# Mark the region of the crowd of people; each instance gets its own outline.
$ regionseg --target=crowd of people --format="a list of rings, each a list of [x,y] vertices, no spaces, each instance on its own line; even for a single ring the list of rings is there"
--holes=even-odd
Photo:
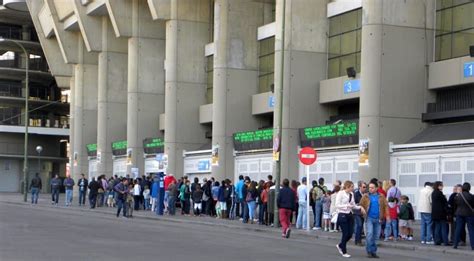
[[[312,208],[312,229],[328,232],[341,232],[341,241],[336,246],[339,253],[344,257],[350,257],[347,251],[347,243],[354,236],[355,245],[363,246],[362,240],[365,236],[365,248],[369,258],[377,258],[377,240],[388,241],[413,240],[413,226],[415,218],[415,212],[409,198],[397,187],[394,179],[387,181],[380,181],[374,178],[369,182],[359,181],[356,186],[350,181],[335,181],[332,191],[328,189],[323,178],[311,181],[311,186],[307,186],[306,176],[300,181],[284,179],[279,187],[279,194],[275,193],[276,187],[271,174],[265,180],[255,181],[248,177],[241,176],[234,182],[228,179],[217,181],[213,178],[200,180],[195,177],[192,183],[186,176],[178,179],[171,174],[166,175],[163,181],[164,197],[158,197],[160,182],[159,177],[142,176],[141,178],[120,177],[114,176],[108,178],[103,175],[88,181],[83,174],[77,183],[69,176],[63,181],[56,175],[50,182],[52,194],[52,204],[57,206],[60,186],[64,186],[66,194],[65,205],[71,207],[73,190],[76,185],[79,190],[79,205],[84,206],[87,193],[90,208],[101,207],[116,207],[116,216],[133,217],[133,211],[155,211],[162,203],[165,215],[175,215],[178,207],[184,216],[207,216],[224,219],[240,220],[245,223],[273,226],[274,213],[278,213],[283,238],[289,238],[292,227],[299,229],[307,229],[307,204]],[[416,207],[420,218],[420,234],[421,244],[451,246],[455,248],[466,243],[466,224],[469,234],[471,249],[474,250],[474,197],[470,192],[470,183],[456,185],[448,198],[443,194],[443,182],[437,181],[433,183],[426,182],[424,188],[420,190]],[[36,204],[42,184],[37,174],[31,181],[32,204]],[[163,202],[158,202],[158,198],[163,198]]]

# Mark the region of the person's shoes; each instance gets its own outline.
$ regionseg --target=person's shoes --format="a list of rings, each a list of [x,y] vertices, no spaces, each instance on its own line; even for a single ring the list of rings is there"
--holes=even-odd
[[[379,256],[377,254],[373,253],[372,254],[372,258],[379,258]]]
[[[384,242],[388,242],[389,240],[390,239],[386,238],[385,237]]]
[[[434,241],[427,241],[426,244],[429,245],[434,245]]]
[[[372,253],[368,253],[367,256],[367,258],[373,258],[373,257]]]
[[[426,244],[426,242],[425,241],[421,241],[421,244]]]
[[[445,246],[453,246],[453,244],[448,242],[447,244],[442,244]]]
[[[458,246],[466,246],[466,242],[462,242],[458,244],[460,245]]]
[[[344,254],[340,248],[338,243],[336,246],[336,247],[338,251],[341,255],[345,255]]]
[[[313,230],[321,230],[321,227],[313,227]]]
[[[286,236],[285,234],[286,238],[290,238],[291,229],[289,227],[286,232]]]
[[[350,258],[352,256],[347,253],[344,254],[341,255],[346,258]]]
[[[412,241],[413,239],[413,237],[412,236],[408,236],[407,239],[408,241]]]

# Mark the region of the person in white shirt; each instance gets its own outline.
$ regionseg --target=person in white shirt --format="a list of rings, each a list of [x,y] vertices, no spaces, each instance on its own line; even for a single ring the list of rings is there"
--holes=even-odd
[[[420,214],[421,220],[421,244],[427,244],[431,245],[434,244],[432,234],[432,220],[431,216],[432,208],[432,199],[431,195],[433,191],[432,182],[425,182],[424,187],[420,192],[418,199],[417,209]]]
[[[134,205],[134,210],[139,210],[139,208],[140,204],[139,204],[141,195],[140,197],[141,188],[139,180],[135,180],[133,189]]]
[[[335,204],[338,215],[337,224],[341,227],[342,235],[341,242],[338,244],[336,246],[339,252],[342,256],[347,258],[352,257],[347,253],[347,249],[346,247],[347,243],[351,238],[354,231],[354,221],[352,213],[352,210],[357,209],[361,210],[362,214],[365,215],[365,211],[361,207],[356,205],[355,202],[353,193],[354,185],[352,181],[345,181],[343,188],[337,195]]]
[[[307,185],[306,187],[307,182],[306,177],[302,177],[302,184],[298,186],[297,190],[298,200],[298,210],[296,226],[297,229],[302,229],[300,228],[306,229],[307,227]]]

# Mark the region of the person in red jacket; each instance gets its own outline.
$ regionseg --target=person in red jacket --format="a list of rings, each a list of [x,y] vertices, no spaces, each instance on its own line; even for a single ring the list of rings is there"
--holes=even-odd
[[[164,204],[165,208],[164,212],[167,213],[168,213],[168,202],[169,194],[168,187],[173,181],[176,185],[177,182],[173,174],[170,173],[166,175],[164,179],[164,189],[165,193],[164,198]]]
[[[395,197],[390,197],[388,201],[389,221],[387,221],[385,229],[385,240],[383,241],[388,241],[390,237],[391,234],[393,234],[393,240],[396,241],[398,240],[398,215],[400,211],[398,203],[398,199]]]

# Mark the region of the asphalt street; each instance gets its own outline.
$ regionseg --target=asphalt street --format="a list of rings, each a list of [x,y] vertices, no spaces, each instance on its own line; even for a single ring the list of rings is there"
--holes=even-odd
[[[293,237],[289,239],[283,239],[277,234],[235,229],[209,225],[173,223],[168,221],[134,218],[130,219],[120,218],[102,213],[85,212],[63,207],[57,208],[49,208],[0,202],[0,261],[35,260],[178,260],[198,260],[215,261],[230,260],[348,260],[339,255],[335,247],[336,241]],[[463,256],[454,255],[387,248],[381,248],[379,254],[383,260],[452,260]],[[366,260],[364,248],[349,246],[349,253],[354,256],[350,260]]]

